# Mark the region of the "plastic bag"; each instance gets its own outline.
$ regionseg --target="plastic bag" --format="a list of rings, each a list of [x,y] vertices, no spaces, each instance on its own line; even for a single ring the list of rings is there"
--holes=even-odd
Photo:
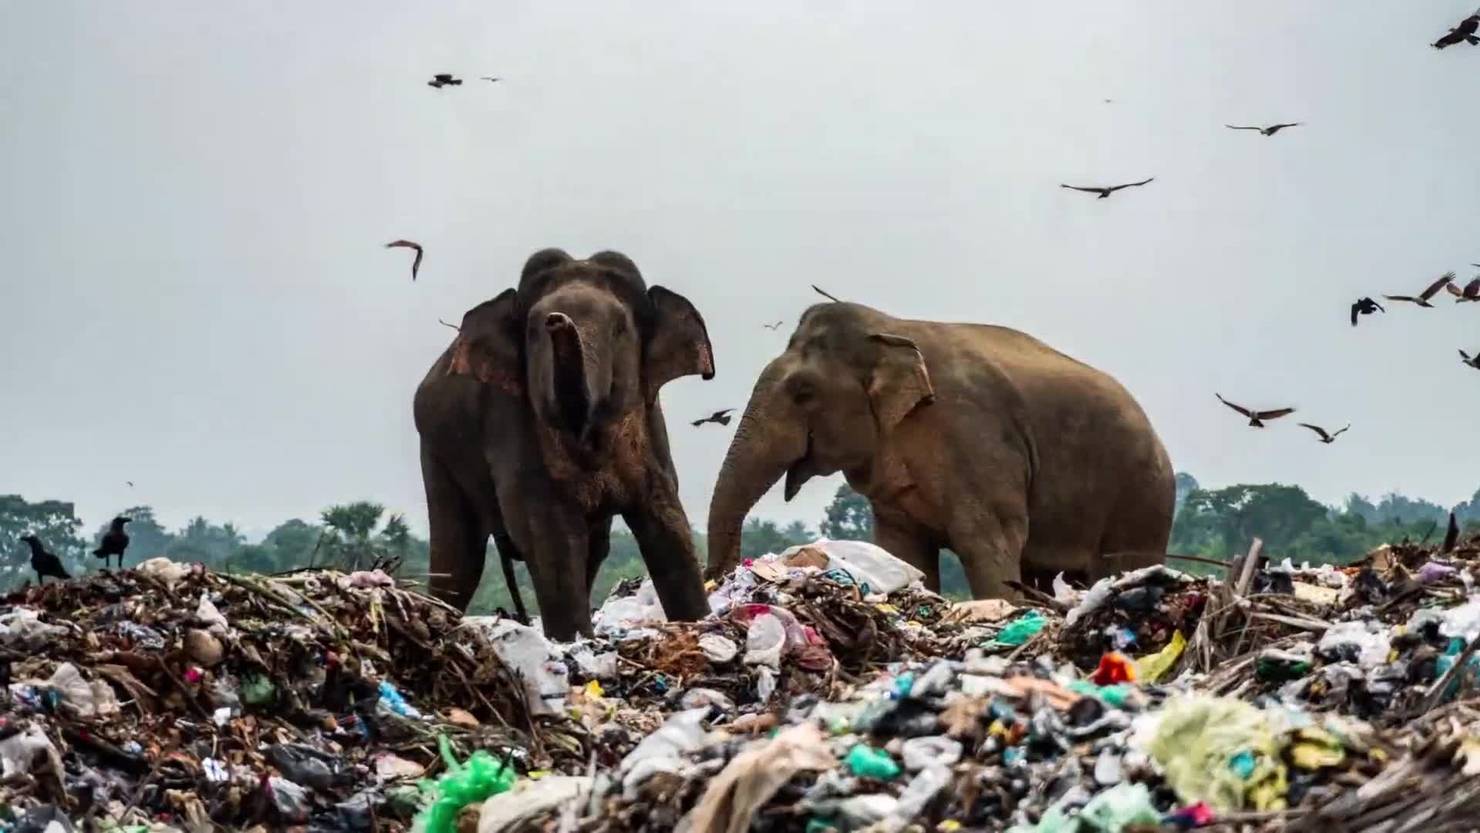
[[[908,739],[902,745],[901,754],[906,770],[919,771],[932,766],[952,766],[960,760],[962,755],[962,745],[956,740],[943,736],[927,736]]]
[[[756,814],[793,775],[804,770],[814,771],[830,769],[835,766],[835,760],[819,730],[814,724],[808,723],[782,730],[774,739],[753,744],[737,755],[706,786],[705,791],[693,809],[681,819],[676,829],[680,833],[743,833],[749,829]]]
[[[709,707],[704,707],[676,713],[654,732],[646,737],[623,758],[618,768],[625,793],[629,798],[635,797],[635,789],[648,777],[661,771],[674,772],[681,766],[680,755],[702,748],[706,733],[701,723],[709,713]]]
[[[593,782],[590,778],[566,776],[547,776],[537,781],[522,781],[513,789],[493,796],[485,801],[480,809],[477,829],[478,833],[497,833],[514,828],[519,824],[545,816],[549,811],[580,798],[591,790]]]
[[[1148,684],[1156,683],[1175,665],[1185,649],[1187,642],[1181,631],[1177,630],[1170,641],[1158,652],[1141,657],[1135,661],[1136,677]]]
[[[763,665],[773,668],[779,669],[782,652],[786,644],[786,634],[784,625],[779,618],[770,613],[765,613],[751,619],[747,635],[747,648],[744,660],[745,665]]]
[[[488,617],[465,617],[464,624],[484,629],[500,659],[511,669],[521,676],[531,709],[536,714],[549,714],[561,712],[565,707],[565,696],[569,689],[568,670],[563,662],[558,661],[554,648],[541,631],[511,620]]]
[[[823,538],[809,545],[789,548],[781,554],[783,560],[794,558],[804,549],[818,550],[827,557],[829,569],[838,569],[847,573],[864,593],[891,594],[925,578],[923,572],[871,543],[860,541],[836,541]]]
[[[265,757],[285,778],[297,784],[321,791],[331,790],[339,778],[339,763],[330,756],[311,747],[299,744],[274,744],[266,749]]]
[[[105,717],[119,713],[120,706],[111,686],[102,681],[88,682],[74,665],[69,662],[59,665],[49,679],[42,685],[57,692],[63,706],[82,718]]]
[[[1365,668],[1371,668],[1385,663],[1391,649],[1389,631],[1379,623],[1366,621],[1337,622],[1323,634],[1317,645],[1317,650],[1322,656],[1340,659],[1352,659]]]
[[[422,719],[422,713],[410,704],[406,700],[393,683],[383,679],[379,684],[380,703],[392,712],[398,715],[414,719]]]
[[[1039,633],[1047,624],[1047,620],[1039,610],[1031,610],[1009,623],[999,632],[994,641],[997,645],[1014,646],[1020,646]]]
[[[21,732],[0,741],[0,773],[6,778],[28,775],[33,772],[51,772],[60,777],[64,771],[60,753],[39,726],[31,725]]]
[[[448,770],[435,783],[423,781],[422,790],[434,794],[435,798],[416,818],[414,830],[426,833],[454,833],[458,816],[463,807],[476,802],[481,802],[496,794],[508,791],[515,784],[516,774],[506,762],[498,760],[485,750],[475,751],[466,762],[458,763],[446,736],[439,736],[439,750]]]
[[[41,621],[39,612],[33,608],[19,607],[0,615],[0,643],[13,649],[30,651],[44,648],[53,640],[68,633],[67,627]]]
[[[845,758],[845,763],[849,771],[856,776],[881,780],[890,780],[898,776],[901,771],[899,764],[884,750],[876,749],[866,744],[861,743],[852,747]]]
[[[1248,703],[1230,698],[1187,696],[1172,700],[1162,709],[1150,740],[1141,739],[1145,749],[1164,769],[1167,782],[1185,802],[1205,801],[1220,812],[1251,807],[1260,810],[1283,809],[1287,790],[1286,770],[1280,755],[1280,748],[1266,714]]]
[[[738,653],[738,647],[735,642],[719,634],[704,634],[698,638],[698,645],[712,663],[723,664],[732,661]]]
[[[1106,833],[1118,833],[1128,827],[1157,827],[1161,820],[1161,813],[1153,806],[1147,785],[1123,783],[1095,795],[1083,808],[1077,816],[1081,829],[1085,828]]]
[[[268,779],[267,787],[274,809],[282,821],[293,823],[301,823],[307,821],[310,810],[310,805],[305,788],[287,779],[275,776]]]
[[[189,566],[179,564],[161,555],[144,561],[138,564],[134,571],[163,582],[168,586],[173,586],[188,576],[191,570]]]
[[[605,634],[627,630],[646,624],[667,621],[652,579],[645,579],[639,586],[637,592],[630,596],[608,598],[592,616],[592,623],[596,632]]]

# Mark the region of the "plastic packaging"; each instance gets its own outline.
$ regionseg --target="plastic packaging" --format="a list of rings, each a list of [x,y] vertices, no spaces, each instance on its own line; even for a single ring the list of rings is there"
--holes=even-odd
[[[1047,620],[1042,613],[1036,610],[1031,610],[1009,623],[998,634],[995,639],[995,644],[1007,646],[1020,646],[1039,633],[1047,625]]]
[[[684,692],[679,702],[682,709],[714,708],[725,714],[729,714],[735,710],[735,704],[728,696],[717,690],[705,688],[694,688]]]
[[[786,644],[786,630],[780,619],[771,613],[765,613],[751,619],[747,633],[746,653],[744,659],[745,665],[762,665],[775,669],[779,668],[781,656]]]
[[[522,781],[511,790],[489,797],[481,806],[478,820],[477,833],[496,833],[515,828],[522,823],[533,820],[564,804],[575,801],[591,791],[593,781],[589,778],[566,776],[548,776],[535,781]]]
[[[553,714],[564,710],[566,694],[569,688],[568,669],[558,658],[554,648],[539,629],[510,620],[487,617],[465,617],[464,625],[483,629],[492,643],[496,654],[512,670],[521,676],[531,710],[536,714]]]
[[[1119,833],[1128,827],[1157,826],[1161,819],[1161,815],[1152,804],[1149,790],[1145,784],[1121,783],[1097,794],[1086,804],[1077,817],[1081,828],[1110,833]]]
[[[956,740],[943,736],[927,736],[907,739],[902,745],[901,754],[906,770],[914,772],[933,766],[952,766],[960,760],[962,755],[962,745]]]
[[[0,644],[13,649],[26,651],[42,649],[54,639],[67,633],[67,627],[43,622],[37,610],[25,607],[20,607],[0,615]]]
[[[1166,705],[1145,750],[1163,767],[1167,783],[1187,802],[1204,801],[1220,811],[1240,810],[1249,807],[1259,810],[1283,809],[1287,792],[1286,771],[1280,757],[1280,749],[1266,714],[1239,699],[1190,696],[1174,699]]]
[[[13,776],[22,776],[35,772],[50,772],[60,776],[64,771],[60,753],[39,726],[31,725],[20,732],[0,740],[0,773],[7,779]]]
[[[1323,656],[1355,661],[1366,669],[1385,663],[1391,649],[1388,630],[1379,623],[1368,621],[1348,621],[1335,623],[1322,636],[1315,649]]]
[[[404,697],[392,682],[385,680],[379,682],[380,703],[397,715],[414,719],[422,719],[422,713],[406,701]]]
[[[159,556],[142,561],[135,567],[135,571],[163,582],[168,586],[173,586],[190,574],[190,566],[179,564],[163,556]]]
[[[680,755],[702,748],[706,733],[701,723],[709,715],[709,707],[704,707],[676,713],[654,732],[648,735],[622,759],[617,771],[621,774],[624,791],[629,797],[635,795],[636,788],[648,777],[659,772],[677,772],[681,765]]]
[[[338,764],[332,757],[313,748],[298,744],[275,744],[266,748],[265,757],[285,778],[297,784],[321,791],[331,790],[338,779]]]
[[[310,811],[310,803],[305,788],[285,778],[273,776],[267,780],[267,788],[274,809],[281,821],[291,823],[302,823],[307,821]]]
[[[856,776],[881,780],[891,780],[899,776],[901,768],[888,753],[861,743],[852,747],[845,758],[845,764],[850,772]]]
[[[1146,684],[1156,683],[1177,663],[1185,649],[1187,642],[1182,632],[1177,630],[1170,641],[1160,651],[1138,658],[1135,663],[1136,677]]]
[[[698,642],[700,648],[712,663],[723,664],[732,661],[738,654],[738,646],[728,638],[718,634],[705,634],[699,637]]]
[[[1136,667],[1128,657],[1117,651],[1113,651],[1104,654],[1091,678],[1094,683],[1102,687],[1121,683],[1132,682],[1136,681]]]
[[[639,586],[636,593],[630,596],[608,598],[592,616],[593,627],[599,633],[613,633],[632,629],[647,624],[667,621],[652,579],[645,579]]]
[[[119,713],[120,706],[111,686],[103,681],[87,681],[73,664],[67,662],[58,666],[49,679],[40,685],[57,693],[60,705],[82,718],[108,717]]]
[[[417,816],[414,829],[428,833],[454,833],[458,816],[463,807],[476,802],[481,802],[496,794],[508,791],[515,784],[516,774],[506,762],[498,760],[485,750],[475,751],[464,764],[457,761],[446,736],[439,736],[438,740],[440,752],[448,771],[434,782],[423,782],[422,790],[434,794],[432,802]]]
[[[823,538],[809,545],[790,548],[781,554],[783,560],[795,558],[803,549],[817,550],[827,557],[829,569],[838,569],[847,573],[865,594],[888,594],[904,588],[914,582],[923,580],[924,573],[874,544],[861,541],[837,541]]]

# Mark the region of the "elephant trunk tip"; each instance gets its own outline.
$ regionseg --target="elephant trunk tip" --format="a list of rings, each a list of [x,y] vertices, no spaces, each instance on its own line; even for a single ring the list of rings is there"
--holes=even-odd
[[[554,332],[564,330],[574,329],[574,322],[570,317],[562,313],[555,312],[547,315],[544,322],[547,331]]]

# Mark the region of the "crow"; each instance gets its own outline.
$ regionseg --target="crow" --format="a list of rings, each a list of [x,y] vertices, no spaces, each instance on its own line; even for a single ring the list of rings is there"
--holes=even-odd
[[[1473,45],[1480,44],[1480,38],[1476,37],[1477,29],[1480,29],[1480,11],[1464,19],[1447,33],[1431,45],[1436,49],[1441,50],[1450,46],[1466,43]]]
[[[1084,187],[1061,184],[1061,188],[1069,189],[1079,191],[1098,194],[1098,199],[1104,199],[1109,197],[1112,193],[1125,188],[1143,186],[1155,180],[1153,177],[1141,181],[1106,187]]]
[[[730,423],[731,419],[729,415],[733,412],[733,408],[715,412],[709,416],[692,422],[693,427],[699,427],[707,423],[711,423],[726,426]]]
[[[423,249],[421,245],[412,241],[402,239],[394,241],[385,245],[386,248],[400,247],[414,249],[416,253],[412,266],[411,271],[413,282],[417,277],[420,264],[423,258]]]
[[[1480,352],[1477,352],[1476,356],[1472,357],[1461,349],[1458,351],[1462,358],[1462,363],[1480,370]]]
[[[44,583],[44,578],[48,576],[62,580],[67,580],[71,578],[64,568],[60,558],[47,550],[38,537],[33,534],[22,536],[21,540],[28,544],[31,551],[30,563],[37,575],[38,585]]]
[[[107,570],[109,558],[117,555],[119,562],[119,566],[121,570],[124,553],[129,543],[129,537],[124,530],[124,525],[131,522],[130,518],[119,516],[114,518],[108,531],[103,535],[99,547],[93,551],[94,555],[104,558],[105,564],[103,569]]]
[[[1460,534],[1460,530],[1454,511],[1449,513],[1448,525],[1443,543],[1441,546],[1441,553],[1449,553],[1455,548]]]
[[[1455,272],[1448,272],[1432,283],[1418,297],[1399,295],[1384,295],[1385,298],[1391,301],[1410,302],[1422,307],[1433,307],[1429,301],[1435,294],[1451,282],[1455,277]]]
[[[1480,302],[1480,277],[1476,277],[1466,284],[1462,289],[1452,283],[1446,284],[1445,288],[1456,297],[1456,303],[1473,302]]]
[[[814,291],[834,302],[843,303],[837,297],[813,284],[812,287]]]
[[[778,330],[780,326],[782,326],[784,322],[782,321],[778,321],[768,324],[762,324],[765,328],[773,331]]]
[[[1215,393],[1220,402],[1250,419],[1248,426],[1259,428],[1265,427],[1263,420],[1270,420],[1288,415],[1294,412],[1295,408],[1285,408],[1263,411],[1254,411],[1228,401],[1219,394]]]
[[[439,89],[444,86],[453,85],[451,86],[461,85],[463,81],[454,77],[452,74],[444,73],[434,75],[433,79],[428,82],[428,86]]]
[[[1274,135],[1282,129],[1302,125],[1302,123],[1283,123],[1270,125],[1265,127],[1253,126],[1238,126],[1225,124],[1226,128],[1237,130],[1252,130],[1260,132],[1264,136],[1268,137]]]
[[[1375,312],[1385,312],[1384,308],[1369,297],[1362,297],[1352,304],[1350,309],[1352,326],[1357,326],[1358,315],[1369,315]]]
[[[1337,436],[1350,429],[1350,424],[1333,433],[1328,434],[1326,430],[1319,426],[1305,423],[1299,423],[1300,426],[1305,427],[1315,432],[1319,435],[1319,441],[1325,444],[1331,444],[1335,442]]]

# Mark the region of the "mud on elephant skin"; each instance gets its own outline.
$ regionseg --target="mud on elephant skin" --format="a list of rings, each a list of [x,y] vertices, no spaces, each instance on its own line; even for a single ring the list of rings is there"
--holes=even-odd
[[[930,586],[939,587],[939,550],[947,547],[960,556],[974,597],[1014,597],[1009,581],[1043,582],[1060,571],[1083,581],[1163,560],[1172,522],[1175,477],[1166,452],[1142,409],[1116,380],[1020,332],[996,326],[900,320],[859,304],[827,303],[807,309],[783,353],[765,368],[755,385],[720,472],[712,500],[708,524],[709,576],[720,575],[738,561],[740,527],[755,502],[783,476],[789,501],[809,478],[840,472],[873,506],[877,543],[924,571]]]
[[[552,248],[536,253],[526,263],[517,286],[465,313],[459,333],[421,382],[413,401],[430,519],[432,591],[461,609],[467,608],[482,574],[487,540],[492,536],[510,577],[512,560],[524,560],[529,567],[547,635],[564,640],[591,629],[589,588],[607,551],[612,519],[619,514],[633,531],[666,613],[677,620],[699,618],[708,611],[689,524],[681,506],[658,394],[663,384],[685,375],[714,376],[712,349],[702,317],[684,297],[660,286],[647,287],[636,265],[621,253],[603,252],[581,261]]]

